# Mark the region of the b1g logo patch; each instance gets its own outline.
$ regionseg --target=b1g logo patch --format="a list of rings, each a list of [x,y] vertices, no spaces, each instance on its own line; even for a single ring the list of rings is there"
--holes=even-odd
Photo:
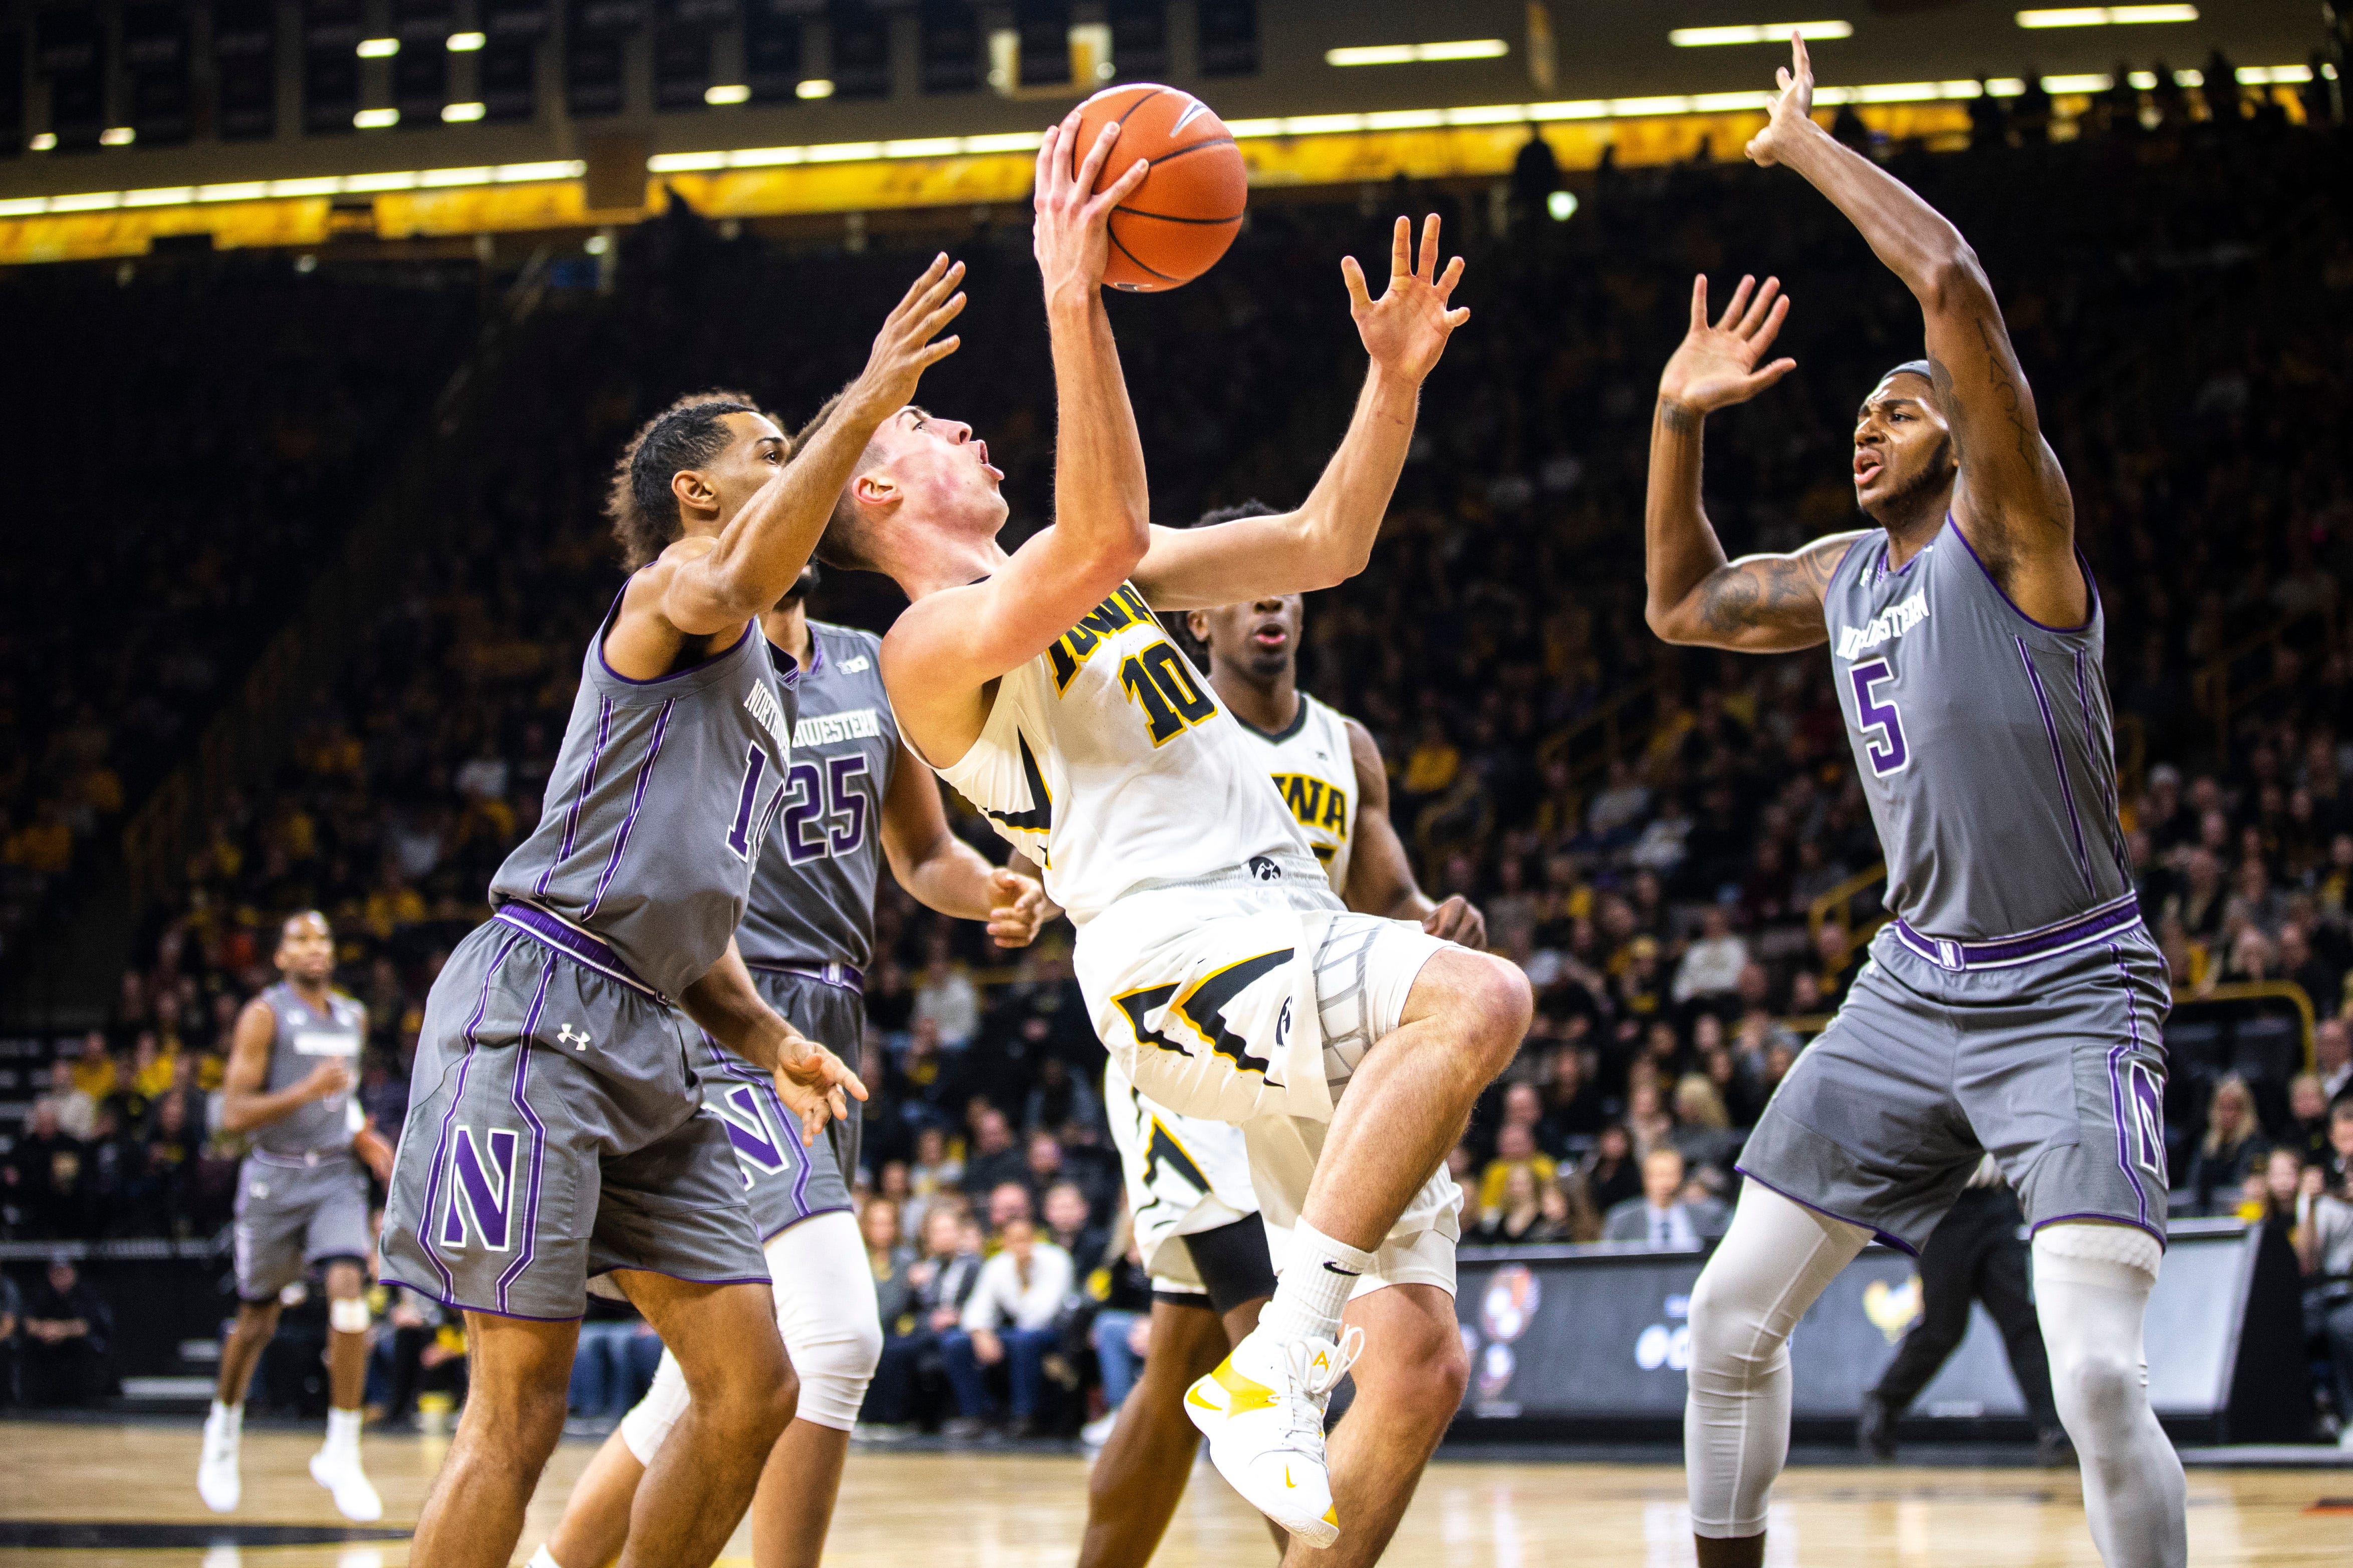
[[[510,1250],[513,1233],[513,1208],[518,1196],[517,1155],[523,1140],[516,1131],[502,1127],[483,1128],[479,1142],[474,1129],[461,1125],[454,1129],[455,1140],[449,1157],[449,1195],[438,1235],[438,1245],[444,1251],[463,1251],[477,1246],[497,1254]]]

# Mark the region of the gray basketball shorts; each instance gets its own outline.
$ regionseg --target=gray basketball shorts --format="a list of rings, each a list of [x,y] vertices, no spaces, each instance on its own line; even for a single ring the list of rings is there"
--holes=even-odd
[[[2165,1240],[2168,1184],[2162,1112],[2166,1071],[2162,1030],[2169,1007],[2168,966],[2144,927],[2137,924],[2081,948],[2009,967],[1955,972],[1940,968],[1881,931],[1869,961],[1828,1028],[1802,1053],[1763,1113],[1738,1162],[1739,1171],[1801,1204],[1873,1230],[1890,1244],[1916,1253],[1987,1152],[2019,1194],[2031,1228],[2074,1218],[2133,1224]]]
[[[248,1155],[239,1171],[233,1230],[235,1270],[239,1299],[255,1304],[271,1301],[287,1287],[302,1279],[311,1267],[329,1259],[348,1258],[364,1265],[371,1249],[366,1178],[359,1161],[349,1154],[327,1155],[314,1161],[257,1152]]]
[[[587,1279],[616,1269],[641,1269],[699,1283],[770,1282],[724,1124],[702,1107],[688,1060],[699,1042],[694,1026],[650,994],[581,963],[510,926],[493,921],[473,931],[453,952],[427,1001],[383,1230],[380,1275],[457,1309],[557,1321],[583,1315]]]
[[[844,1173],[856,1171],[860,1139],[860,1102],[849,1099],[849,1120],[829,1121],[826,1135],[810,1147],[802,1144],[799,1120],[781,1103],[771,1076],[703,1037],[697,1043],[694,1059],[704,1103],[723,1123],[741,1172],[742,1184],[755,1229],[764,1242],[809,1216],[852,1207]],[[860,993],[811,977],[754,967],[750,973],[757,994],[800,1032],[855,1067],[862,1037],[863,1010]]]

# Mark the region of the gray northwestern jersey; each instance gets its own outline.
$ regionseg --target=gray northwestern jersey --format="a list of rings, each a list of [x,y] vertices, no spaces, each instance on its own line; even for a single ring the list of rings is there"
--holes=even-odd
[[[582,677],[538,826],[507,858],[491,882],[492,902],[532,904],[607,944],[635,977],[668,997],[679,995],[721,957],[743,914],[763,833],[786,801],[795,675],[776,676],[766,639],[751,625],[737,644],[689,671],[647,682],[611,672],[601,654],[610,612],[584,658]]]
[[[262,1091],[274,1094],[301,1084],[322,1061],[342,1061],[357,1079],[364,1011],[354,999],[330,992],[325,1011],[314,1010],[283,981],[266,989],[259,998],[269,1007],[276,1024]],[[270,1154],[290,1157],[350,1149],[355,1133],[350,1093],[312,1101],[255,1131],[253,1146]]]
[[[241,1300],[257,1302],[273,1300],[313,1264],[331,1258],[364,1259],[370,1248],[365,1176],[352,1149],[357,1119],[349,1093],[310,1102],[257,1130],[239,1175],[233,1231],[235,1273]],[[342,1060],[356,1076],[366,1014],[359,1003],[330,991],[325,1010],[313,1009],[285,982],[260,994],[276,1021],[262,1091],[277,1093],[303,1081],[323,1060]]]
[[[764,832],[786,796],[793,676],[779,681],[756,626],[701,665],[659,680],[635,681],[611,672],[601,656],[610,612],[584,658],[582,679],[538,826],[493,878],[494,918],[459,943],[429,994],[385,1217],[381,1273],[450,1305],[528,1318],[577,1318],[589,1276],[632,1268],[703,1282],[767,1279],[723,1122],[703,1108],[688,1064],[693,1029],[669,1004],[721,958],[742,914]]]
[[[2063,630],[2033,622],[2007,600],[1950,517],[1935,540],[1900,571],[1889,572],[1883,535],[1861,538],[1835,568],[1824,601],[1839,694],[1889,866],[1891,921],[1834,1018],[1784,1079],[1742,1152],[1738,1169],[1772,1189],[1914,1249],[1922,1245],[1988,1152],[2021,1195],[2031,1226],[2090,1218],[2137,1226],[2163,1240],[2168,1187],[2162,1116],[2168,984],[2165,963],[2141,921],[2120,842],[2096,591],[2084,626]]]
[[[2038,930],[2126,894],[2133,888],[2119,822],[2110,710],[2103,671],[2103,615],[2086,567],[2089,617],[2080,627],[2055,629],[2029,619],[2007,599],[1952,518],[1902,570],[1889,571],[1886,536],[1874,531],[1850,546],[1824,593],[1837,693],[1889,870],[1886,906],[1919,933],[1936,938],[1983,942]]]
[[[868,632],[811,620],[810,666],[797,684],[797,715],[782,803],[753,877],[752,896],[738,931],[739,946],[747,963],[807,966],[838,963],[860,971],[871,961],[875,894],[882,863],[880,821],[902,744],[879,668],[880,639]]]

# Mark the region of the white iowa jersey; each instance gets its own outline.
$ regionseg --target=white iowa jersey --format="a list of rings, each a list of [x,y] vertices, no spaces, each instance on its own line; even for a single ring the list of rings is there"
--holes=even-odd
[[[1290,813],[1267,784],[1263,753],[1216,701],[1208,683],[1166,636],[1140,592],[1124,584],[1043,654],[1003,677],[984,731],[967,753],[938,773],[993,822],[1000,835],[1039,865],[1049,896],[1082,928],[1124,893],[1139,889],[1246,873],[1272,881],[1284,861],[1297,866],[1311,852]]]
[[[1239,718],[1237,723],[1246,735],[1262,743],[1259,755],[1283,802],[1329,878],[1333,891],[1345,897],[1357,805],[1357,783],[1344,716],[1330,706],[1302,691],[1293,721],[1280,732],[1264,731]]]

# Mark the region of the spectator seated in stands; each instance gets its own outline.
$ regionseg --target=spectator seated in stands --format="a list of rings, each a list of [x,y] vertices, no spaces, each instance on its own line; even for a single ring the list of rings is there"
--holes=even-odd
[[[1089,1328],[1089,1339],[1096,1353],[1104,1403],[1103,1415],[1082,1428],[1081,1440],[1093,1449],[1106,1441],[1149,1351],[1152,1293],[1150,1279],[1131,1234],[1121,1254],[1085,1281],[1087,1293],[1099,1302]]]
[[[2334,1375],[2328,1390],[2342,1447],[2353,1449],[2353,1185],[2341,1181],[2331,1184],[2320,1166],[2305,1170],[2296,1200],[2295,1231],[2298,1260],[2305,1278],[2306,1323],[2315,1348],[2325,1354]],[[2341,1124],[2353,1129],[2353,1115]],[[2339,1105],[2339,1110],[2353,1110],[2353,1105]]]
[[[1631,1134],[1622,1123],[1612,1122],[1603,1128],[1582,1171],[1590,1203],[1605,1216],[1630,1200],[1637,1200],[1645,1189],[1640,1163],[1634,1152]]]
[[[1071,1259],[1074,1274],[1082,1279],[1106,1262],[1104,1255],[1109,1243],[1109,1229],[1092,1221],[1092,1205],[1076,1183],[1062,1180],[1046,1189],[1042,1205],[1047,1239],[1061,1248]]]
[[[1653,1250],[1695,1250],[1725,1233],[1731,1213],[1721,1201],[1705,1195],[1694,1199],[1686,1194],[1686,1170],[1683,1155],[1671,1145],[1662,1145],[1645,1155],[1641,1163],[1642,1196],[1618,1205],[1604,1216],[1603,1241],[1637,1243]]]
[[[984,1370],[1004,1364],[1008,1374],[1011,1435],[1020,1438],[1037,1435],[1046,1356],[1059,1344],[1058,1322],[1073,1287],[1071,1257],[1060,1247],[1039,1238],[1034,1223],[1023,1215],[1006,1224],[999,1232],[1000,1249],[986,1262],[956,1329],[943,1335],[941,1348],[946,1373],[955,1394],[959,1421],[951,1424],[950,1436],[976,1436],[998,1412],[987,1384]]]
[[[922,1256],[907,1268],[913,1300],[899,1320],[884,1321],[885,1342],[864,1410],[870,1421],[887,1427],[904,1426],[917,1419],[917,1401],[927,1375],[940,1370],[942,1336],[959,1330],[965,1307],[975,1293],[984,1261],[980,1227],[950,1198],[942,1196],[927,1210],[920,1234]]]
[[[2208,1215],[2226,1213],[2238,1202],[2250,1174],[2256,1172],[2269,1147],[2257,1117],[2253,1096],[2246,1081],[2234,1074],[2223,1078],[2215,1087],[2209,1108],[2207,1131],[2196,1149],[2181,1185],[2189,1193],[2195,1213]]]
[[[1729,911],[1721,904],[1710,906],[1703,914],[1701,934],[1685,951],[1676,971],[1671,992],[1676,1005],[1720,1001],[1736,994],[1750,955],[1746,942],[1731,930]]]
[[[913,1275],[915,1260],[913,1249],[902,1243],[901,1226],[902,1209],[899,1203],[887,1195],[870,1197],[859,1213],[859,1223],[877,1294],[878,1311],[886,1346],[894,1339],[903,1339],[917,1326],[918,1304]],[[903,1423],[904,1412],[899,1412],[899,1419],[877,1424],[894,1427]],[[904,1165],[893,1165],[903,1176]],[[874,1402],[868,1400],[870,1413]]]
[[[106,1354],[112,1324],[111,1308],[80,1275],[72,1258],[61,1254],[51,1257],[42,1280],[26,1293],[23,1311],[24,1339],[20,1376],[24,1403],[36,1407],[78,1407],[87,1405],[106,1390]]]
[[[1558,1180],[1538,1178],[1531,1163],[1520,1163],[1507,1167],[1499,1203],[1485,1212],[1474,1235],[1464,1238],[1478,1245],[1531,1245],[1573,1241],[1569,1205]]]
[[[2326,1097],[2332,1102],[2353,1097],[2353,1023],[2342,1016],[2325,1019],[2316,1026],[2314,1037],[2315,1070]]]

